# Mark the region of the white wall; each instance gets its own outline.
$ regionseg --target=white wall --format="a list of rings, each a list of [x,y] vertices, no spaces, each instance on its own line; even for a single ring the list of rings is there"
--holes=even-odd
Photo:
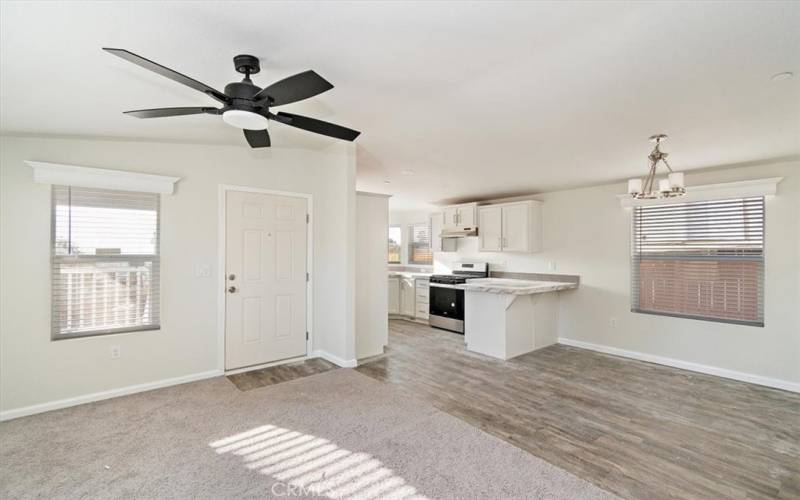
[[[386,229],[388,222],[388,200],[386,195],[358,192],[357,197],[357,218],[356,256],[358,264],[356,271],[356,358],[361,359],[381,354],[388,342],[388,310]]]
[[[345,360],[354,359],[354,285],[355,183],[355,158],[351,144],[335,143],[322,151],[280,149],[252,150],[247,147],[25,137],[1,137],[0,142],[0,175],[1,193],[0,277],[0,410],[7,411],[91,393],[217,370],[220,357],[217,329],[218,243],[218,187],[221,183],[314,194],[314,260],[314,347]],[[22,160],[35,160],[181,176],[174,195],[162,197],[161,246],[162,330],[50,342],[50,186],[32,182],[32,170]],[[208,278],[196,278],[193,271],[200,265],[210,265],[213,274]],[[110,346],[121,345],[122,358],[110,360]]]
[[[460,259],[488,260],[494,270],[526,272],[576,274],[581,276],[580,289],[560,293],[559,336],[564,338],[689,362],[792,383],[800,383],[800,226],[800,162],[795,161],[686,174],[688,186],[776,176],[783,176],[778,195],[766,200],[765,327],[761,328],[633,313],[630,312],[630,211],[621,208],[615,195],[625,191],[625,184],[616,184],[549,193],[534,197],[543,201],[543,252],[535,254],[487,253],[477,252],[477,238],[459,239],[459,252],[455,254],[435,254],[437,268],[446,268],[449,262]],[[556,271],[550,270],[547,264],[552,261],[556,263]],[[610,317],[617,318],[617,327],[610,326]]]

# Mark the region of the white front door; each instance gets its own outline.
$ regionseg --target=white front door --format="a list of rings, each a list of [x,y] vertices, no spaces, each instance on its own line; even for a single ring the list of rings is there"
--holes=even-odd
[[[225,368],[228,370],[306,355],[307,225],[307,202],[305,198],[237,191],[226,191],[226,285]]]

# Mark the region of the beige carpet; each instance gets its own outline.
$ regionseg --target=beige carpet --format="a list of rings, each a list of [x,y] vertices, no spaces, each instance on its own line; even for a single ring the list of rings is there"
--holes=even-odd
[[[380,382],[348,369],[340,369],[242,393],[223,377],[18,419],[0,425],[0,498],[262,498],[323,497],[361,499],[461,498],[538,498],[567,499],[612,498],[611,495],[574,476]]]

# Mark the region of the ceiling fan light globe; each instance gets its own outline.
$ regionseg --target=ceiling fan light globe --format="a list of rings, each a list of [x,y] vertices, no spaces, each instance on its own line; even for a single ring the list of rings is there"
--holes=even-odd
[[[223,120],[228,124],[237,128],[249,130],[264,130],[268,128],[268,119],[264,116],[253,112],[242,110],[227,110],[222,115]]]

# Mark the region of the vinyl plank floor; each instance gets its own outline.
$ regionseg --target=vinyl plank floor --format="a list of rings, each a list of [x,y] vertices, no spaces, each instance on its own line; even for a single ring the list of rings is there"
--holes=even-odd
[[[319,358],[311,359],[283,365],[279,365],[232,375],[227,377],[239,390],[246,391],[308,376],[338,368],[338,366],[323,359]]]
[[[359,366],[356,370],[376,379],[402,387],[447,412],[614,493],[627,498],[800,498],[800,394],[793,393],[560,345],[555,345],[505,362],[464,350],[463,336],[396,319],[390,323],[388,352]]]

